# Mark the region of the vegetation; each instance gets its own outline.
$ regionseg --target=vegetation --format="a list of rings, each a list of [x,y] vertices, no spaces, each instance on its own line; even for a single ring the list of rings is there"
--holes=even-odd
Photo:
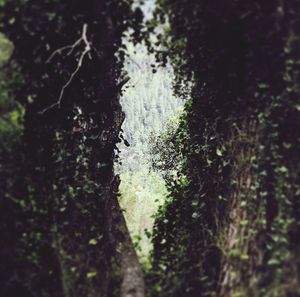
[[[299,83],[300,63],[299,0],[247,1],[160,0],[154,1],[98,0],[77,1],[0,0],[0,239],[0,296],[11,297],[188,297],[300,297],[300,121]],[[184,112],[180,107],[184,98]],[[175,93],[170,94],[171,84]],[[144,266],[140,266],[138,254]]]
[[[161,47],[166,49],[164,54],[159,53],[158,58],[170,55],[176,72],[176,93],[185,95],[186,89],[182,83],[192,79],[193,85],[190,99],[185,106],[186,113],[176,134],[177,149],[186,157],[178,180],[169,182],[170,198],[160,212],[155,224],[154,247],[154,270],[151,281],[154,285],[154,296],[299,296],[299,290],[299,167],[299,80],[298,32],[295,26],[298,21],[299,2],[262,1],[226,1],[221,3],[197,1],[190,2],[161,0],[156,11],[156,23],[168,19],[171,28],[160,39]],[[155,22],[149,22],[150,30]],[[181,59],[183,51],[185,59]]]
[[[127,143],[118,143],[119,155],[119,164],[115,164],[116,171],[120,173],[121,184],[120,185],[120,204],[125,211],[124,213],[130,232],[137,247],[137,251],[146,267],[150,265],[148,257],[151,249],[151,242],[150,235],[152,232],[154,216],[160,204],[162,204],[167,194],[165,183],[162,177],[164,171],[160,170],[153,171],[151,160],[153,156],[151,149],[151,143],[155,143],[154,138],[159,136],[165,126],[170,121],[170,117],[175,113],[180,113],[183,102],[174,96],[172,90],[172,81],[173,75],[171,67],[163,68],[159,68],[153,71],[153,66],[155,63],[155,56],[148,54],[145,46],[140,44],[135,46],[127,41],[127,51],[128,55],[125,61],[124,69],[130,79],[120,100],[126,117],[122,126],[123,136]],[[174,119],[173,124],[174,126],[178,125],[178,121]]]
[[[1,249],[5,270],[1,296],[103,296],[119,291],[123,296],[133,288],[128,279],[133,275],[137,280],[136,291],[144,292],[142,274],[116,197],[119,180],[113,173],[114,151],[123,117],[119,101],[120,90],[125,82],[121,72],[122,52],[116,57],[124,31],[129,27],[138,27],[141,11],[133,11],[127,1],[107,1],[101,4],[97,1],[73,2],[22,0],[7,2],[1,9],[1,29],[15,46],[12,61],[20,70],[20,74],[24,83],[13,90],[16,99],[25,109],[24,126],[20,149],[21,153],[18,170],[4,179],[11,183],[10,179],[17,175],[14,199],[18,202],[14,204],[3,195],[1,204],[7,206],[1,210],[1,224],[10,225],[6,228],[9,238]],[[119,285],[117,277],[111,277],[119,272],[122,276]]]

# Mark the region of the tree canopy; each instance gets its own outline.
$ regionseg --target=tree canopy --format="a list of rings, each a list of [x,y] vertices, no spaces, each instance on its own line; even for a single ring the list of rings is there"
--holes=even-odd
[[[7,297],[120,297],[247,297],[300,297],[300,134],[299,70],[300,61],[299,0],[246,1],[242,0],[209,1],[201,0],[159,0],[155,1],[99,0],[74,1],[0,0],[0,183],[0,239],[0,295]],[[141,266],[119,200],[127,203],[127,213],[133,221],[139,210],[145,224],[154,213],[154,228],[146,233],[152,239],[153,247],[145,267]],[[157,210],[148,200],[149,195],[167,196]],[[184,111],[172,119],[167,119],[181,103],[184,98]],[[145,164],[147,152],[157,173],[146,174],[150,169]],[[126,167],[115,173],[114,166],[122,160]],[[155,55],[156,60],[145,58],[145,46],[150,55]],[[131,80],[137,87],[124,89]],[[168,91],[172,82],[174,92],[171,97]],[[120,175],[122,182],[119,193]]]

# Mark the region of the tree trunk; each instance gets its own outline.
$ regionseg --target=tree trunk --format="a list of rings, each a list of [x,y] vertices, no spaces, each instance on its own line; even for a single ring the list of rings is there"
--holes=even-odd
[[[107,221],[111,229],[109,231],[114,248],[116,252],[116,257],[120,267],[121,284],[120,293],[120,297],[145,297],[145,288],[143,271],[138,259],[137,254],[134,248],[133,243],[128,230],[124,216],[117,197],[117,193],[119,182],[119,177],[117,176],[114,181],[114,194],[111,198],[108,204],[108,212],[107,210],[108,217]]]

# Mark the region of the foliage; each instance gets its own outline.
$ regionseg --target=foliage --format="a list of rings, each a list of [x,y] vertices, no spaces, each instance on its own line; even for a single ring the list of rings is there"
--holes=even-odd
[[[114,151],[123,117],[118,99],[124,82],[121,72],[123,58],[122,51],[118,51],[121,46],[123,33],[129,27],[133,27],[132,34],[133,38],[138,35],[141,12],[130,8],[130,1],[87,1],[83,2],[65,1],[9,0],[1,3],[0,22],[2,32],[14,43],[14,50],[10,65],[19,68],[23,84],[14,88],[7,98],[16,98],[21,105],[20,109],[25,110],[24,127],[19,148],[23,155],[18,165],[18,170],[14,169],[7,174],[18,176],[18,181],[12,198],[17,202],[11,207],[1,209],[1,217],[7,220],[6,211],[8,216],[18,212],[11,223],[8,233],[11,238],[1,250],[4,255],[8,249],[12,254],[16,249],[22,260],[17,258],[13,266],[9,257],[4,262],[3,267],[9,267],[5,275],[1,275],[1,282],[6,283],[1,288],[1,295],[36,296],[106,296],[108,291],[112,257],[116,252],[116,244],[110,231],[111,214],[108,201],[115,197],[118,182],[113,173]],[[12,110],[11,118],[15,121],[16,113]],[[13,137],[19,135],[13,131]]]
[[[120,195],[120,203],[124,211],[124,215],[126,219],[129,230],[137,247],[137,251],[146,269],[149,265],[149,256],[152,249],[150,238],[152,231],[154,218],[154,214],[156,213],[159,206],[164,202],[167,192],[163,179],[159,175],[158,173],[151,171],[146,167],[141,167],[137,172],[124,172],[121,174]]]
[[[299,21],[296,12],[299,8],[299,1],[282,2],[278,1],[225,1],[221,3],[198,1],[189,2],[161,0],[157,9],[154,21],[148,22],[151,31],[156,23],[165,22],[166,32],[160,36],[160,45],[157,56],[164,63],[164,56],[169,54],[175,69],[177,93],[185,96],[190,87],[184,88],[185,82],[192,82],[191,100],[186,103],[186,116],[177,132],[180,147],[186,159],[177,182],[168,184],[171,191],[170,197],[156,219],[154,239],[154,273],[148,277],[153,285],[153,296],[299,296],[299,263],[299,244],[298,240],[299,228],[299,134],[298,122],[299,86],[297,82],[299,73],[298,34],[295,24]]]
[[[126,86],[122,96],[120,102],[125,113],[125,119],[122,127],[124,139],[128,142],[127,146],[122,143],[117,146],[121,151],[119,155],[122,165],[119,172],[126,171],[134,171],[142,166],[147,167],[149,160],[149,156],[148,148],[151,144],[151,135],[159,133],[164,128],[166,123],[171,115],[181,109],[183,103],[182,100],[174,96],[172,90],[172,79],[173,75],[171,67],[163,68],[158,68],[153,74],[153,66],[155,63],[155,57],[147,52],[144,44],[134,45],[128,41],[128,37],[126,43],[128,56],[124,62],[124,69],[130,79]]]
[[[123,109],[125,113],[125,120],[122,126],[122,135],[127,142],[126,144],[122,143],[117,146],[120,151],[118,162],[122,164],[116,164],[116,171],[120,172],[120,204],[124,210],[124,214],[130,232],[136,245],[137,251],[146,269],[150,269],[149,264],[149,257],[152,246],[150,240],[150,236],[152,231],[154,218],[153,217],[157,210],[159,205],[163,202],[167,193],[164,182],[161,176],[163,171],[154,172],[150,164],[152,152],[149,148],[152,144],[154,135],[158,135],[165,127],[170,116],[181,108],[182,101],[173,95],[171,82],[173,74],[170,67],[166,68],[159,67],[153,74],[153,66],[155,62],[154,56],[148,53],[143,44],[134,45],[129,41],[127,36],[125,42],[127,49],[124,64],[124,69],[130,79],[120,100]]]
[[[214,1],[158,0],[152,19],[147,15],[147,31],[143,26],[143,13],[138,7],[131,9],[132,1],[120,0],[96,1],[0,0],[0,28],[6,37],[0,36],[0,63],[1,71],[0,116],[1,244],[0,296],[63,296],[67,297],[118,296],[123,289],[121,273],[140,271],[124,267],[124,254],[135,261],[136,256],[117,199],[119,180],[113,169],[118,143],[123,140],[125,146],[131,145],[134,152],[132,159],[128,148],[119,156],[130,172],[122,171],[121,200],[125,207],[130,228],[141,238],[141,229],[152,224],[151,220],[141,223],[141,216],[149,216],[156,207],[140,207],[141,201],[160,195],[165,189],[157,174],[148,175],[139,167],[147,153],[144,146],[152,142],[153,164],[164,173],[169,193],[165,202],[159,206],[154,225],[152,271],[148,271],[149,296],[172,297],[226,296],[282,297],[299,296],[300,254],[300,209],[299,64],[299,0],[249,1],[236,0]],[[120,134],[124,118],[119,99],[128,74],[138,82],[138,76],[146,74],[139,90],[128,89],[122,100],[126,115],[130,120],[125,123],[124,132]],[[179,106],[179,96],[187,100],[178,128],[171,124],[165,126],[169,113]],[[167,70],[157,73],[152,57],[143,61],[143,48],[135,45],[143,39],[149,50]],[[174,87],[176,98],[171,104],[168,89],[171,81],[161,79],[167,75],[173,76],[168,60],[174,68]],[[136,50],[136,63],[129,64],[122,70],[126,55]],[[154,94],[143,91],[149,87],[151,78],[154,82]],[[123,40],[126,30],[135,47]],[[167,128],[161,135],[149,137],[163,127]],[[11,56],[11,41],[15,49]]]
[[[182,169],[184,161],[184,156],[181,150],[180,140],[183,136],[176,133],[177,131],[180,119],[183,121],[184,115],[179,109],[176,114],[171,117],[166,124],[164,130],[157,133],[152,133],[150,138],[149,145],[149,150],[151,161],[152,168],[157,171],[161,173],[166,181],[170,184],[178,178],[178,174]]]
[[[20,146],[23,129],[23,121],[24,109],[14,99],[11,95],[16,87],[20,85],[21,81],[18,68],[14,64],[12,72],[6,68],[6,64],[9,59],[13,46],[3,35],[0,35],[0,90],[1,88],[0,97],[0,190],[1,216],[0,223],[1,243],[0,258],[1,266],[0,271],[1,279],[0,277],[1,294],[6,295],[5,287],[9,287],[14,288],[16,294],[19,286],[10,279],[11,272],[18,263],[22,262],[22,253],[18,250],[14,244],[15,236],[22,237],[22,233],[24,229],[22,224],[15,224],[15,221],[21,216],[24,203],[24,199],[17,199],[20,195],[20,171],[19,166],[23,156]]]

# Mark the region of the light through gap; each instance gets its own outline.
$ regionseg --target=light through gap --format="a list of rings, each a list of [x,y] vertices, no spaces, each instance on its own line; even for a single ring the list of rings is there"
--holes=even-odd
[[[127,40],[125,40],[128,56],[125,60],[124,69],[128,74],[130,80],[124,89],[121,101],[122,108],[125,113],[125,120],[122,126],[123,136],[129,146],[122,143],[118,145],[120,151],[118,161],[121,161],[121,165],[116,164],[116,173],[120,174],[121,183],[119,188],[120,196],[119,200],[124,212],[125,218],[132,238],[137,249],[138,255],[144,264],[151,249],[151,241],[150,236],[154,221],[154,216],[157,211],[159,206],[163,203],[167,194],[167,190],[161,173],[154,170],[151,165],[151,151],[149,145],[152,140],[163,132],[165,127],[171,122],[176,125],[183,108],[183,101],[173,95],[172,85],[173,73],[171,66],[163,67],[156,67],[154,72],[152,65],[156,64],[154,55],[149,54],[145,46],[141,44],[135,46]],[[149,18],[151,14],[151,0],[143,8]]]

